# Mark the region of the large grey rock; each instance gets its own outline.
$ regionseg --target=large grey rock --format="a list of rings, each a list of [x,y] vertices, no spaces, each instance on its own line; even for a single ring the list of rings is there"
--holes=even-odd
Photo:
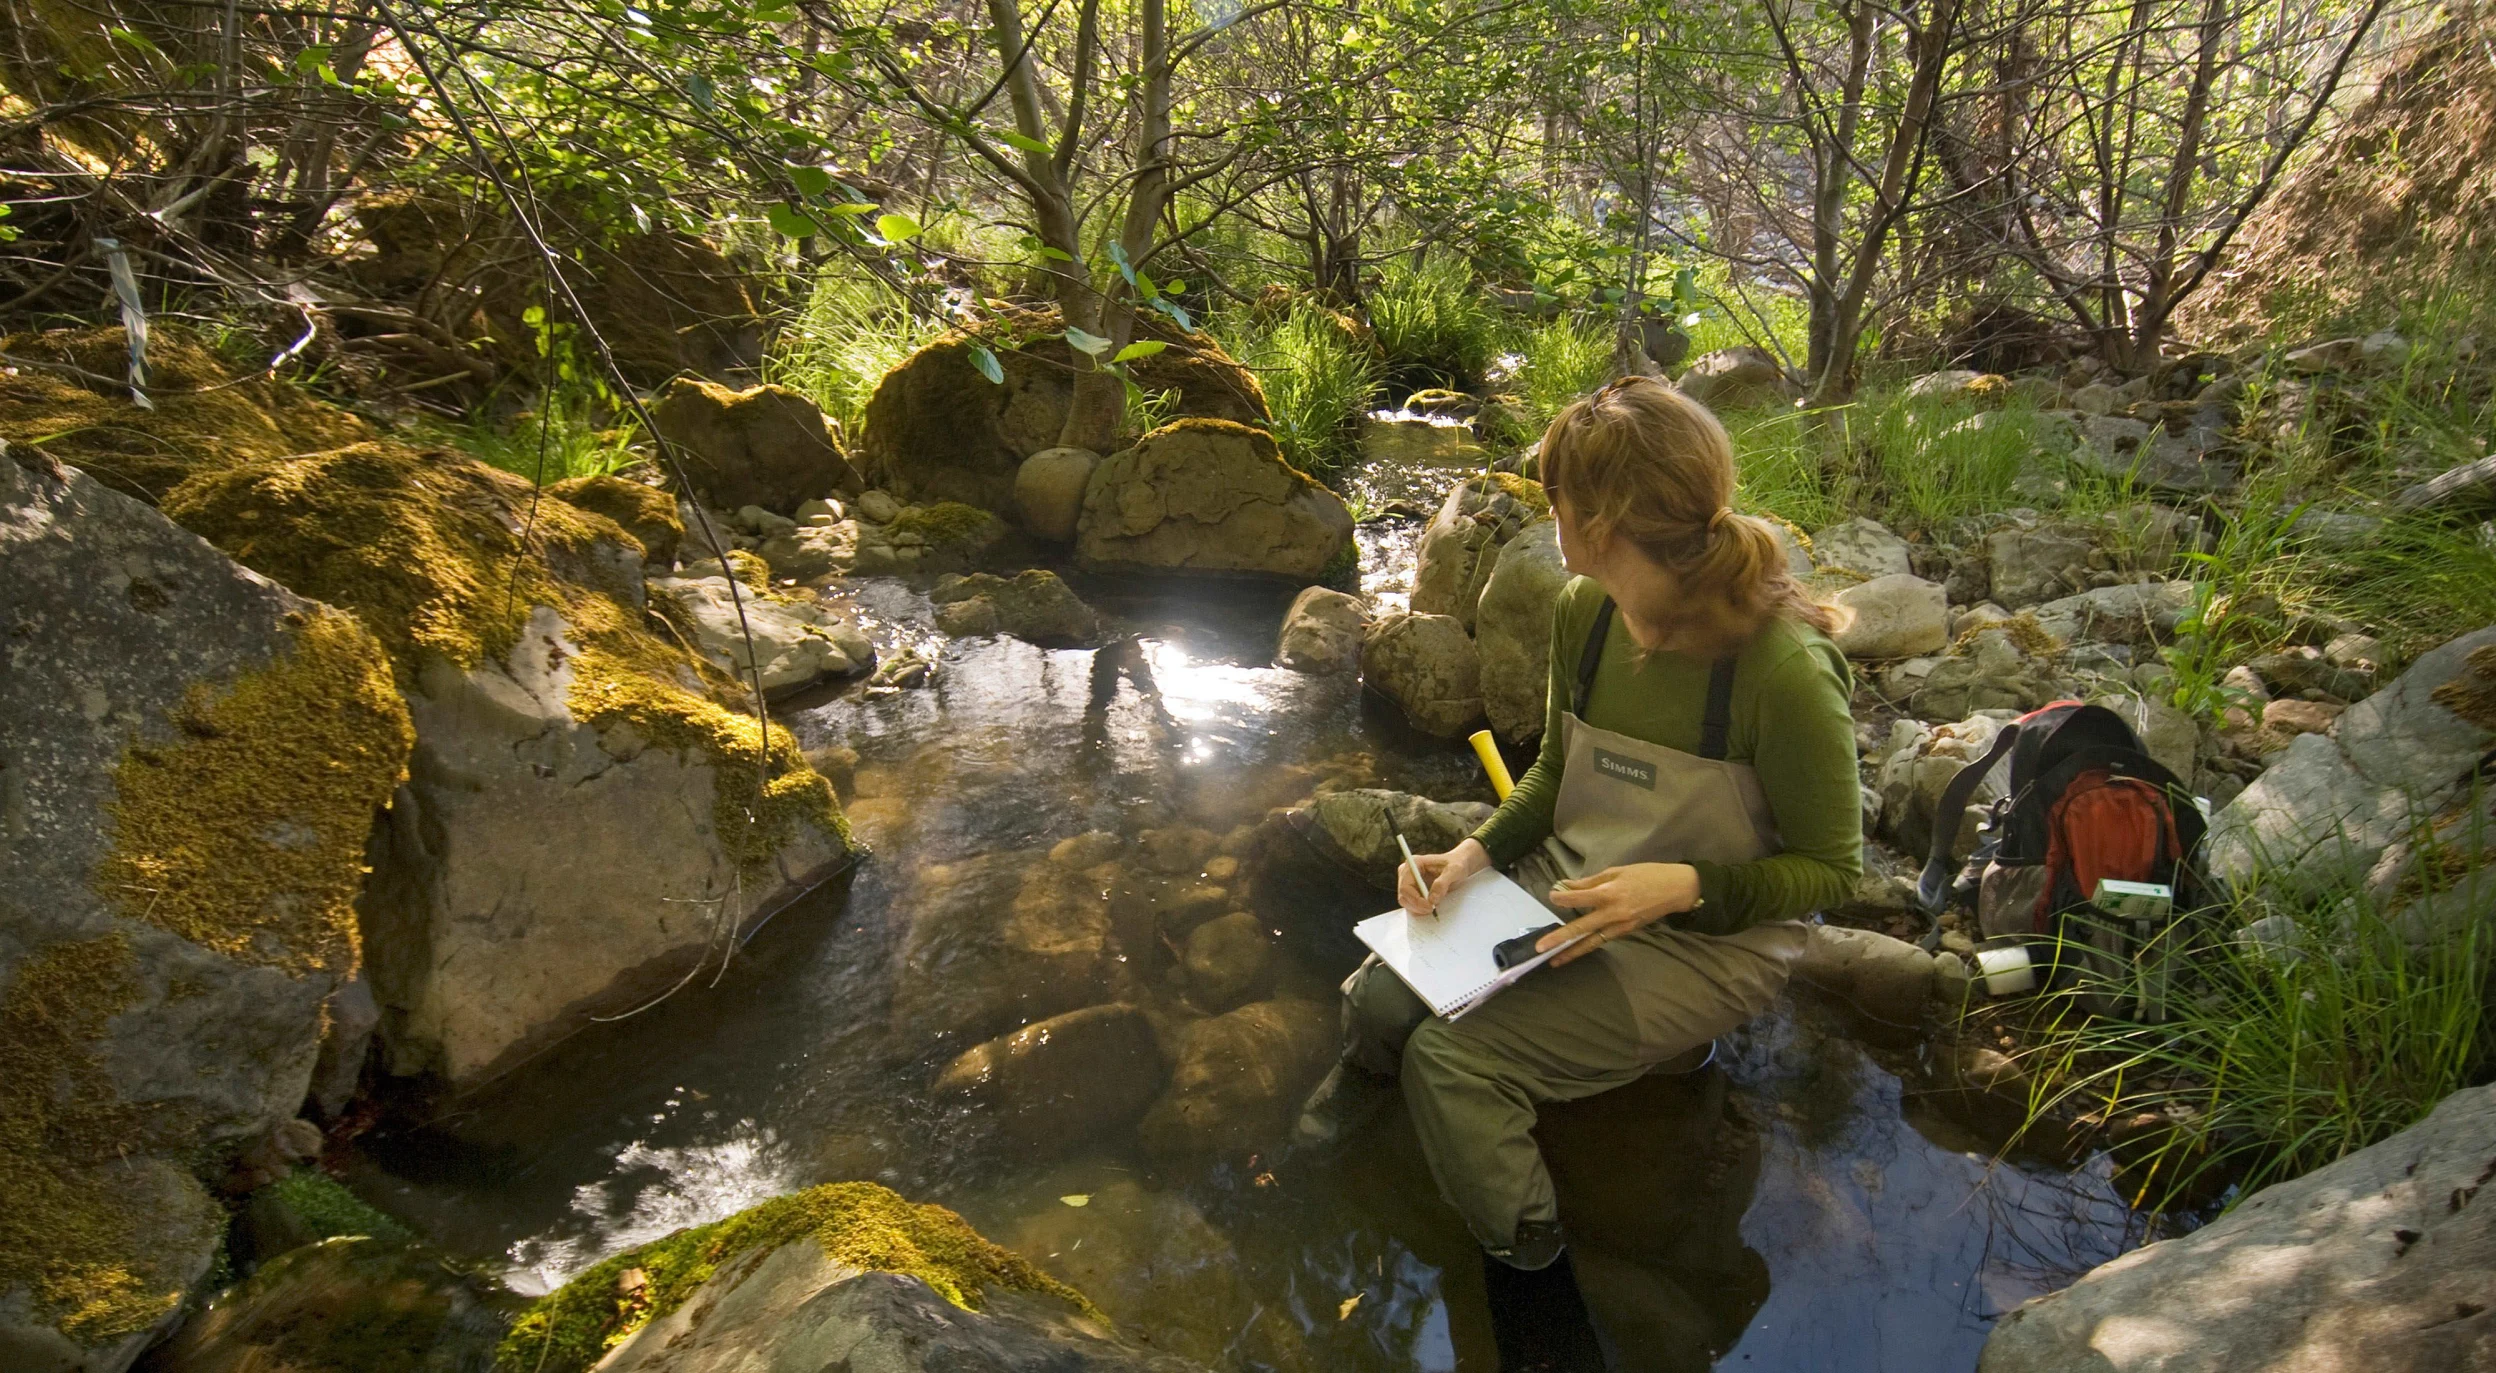
[[[1337,495],[1289,466],[1266,431],[1227,421],[1195,418],[1165,425],[1100,463],[1088,485],[1076,540],[1076,560],[1087,568],[1259,574],[1305,582],[1316,581],[1350,546],[1353,520]]]
[[[2298,733],[2266,770],[2215,815],[2205,851],[2213,873],[2240,884],[2259,880],[2296,894],[2356,883],[2396,843],[2447,806],[2496,736],[2485,702],[2496,687],[2496,626],[2460,637],[2424,655],[2392,684],[2344,712],[2332,734]]]
[[[1865,580],[1894,575],[1912,575],[1913,567],[1909,545],[1880,522],[1860,517],[1817,531],[1811,537],[1812,551],[1820,567],[1859,574]]]
[[[1822,924],[1808,927],[1810,938],[1792,976],[1844,1001],[1859,1014],[1886,1027],[1902,1028],[1920,1025],[1939,986],[1936,956],[1909,942],[1871,931]]]
[[[2261,1189],[2213,1223],[2182,1237],[2151,1244],[2102,1265],[2059,1292],[2032,1299],[1998,1321],[1983,1350],[1978,1373],[2132,1373],[2231,1373],[2235,1370],[2466,1370],[2496,1366],[2496,1312],[2489,1300],[2489,1274],[2496,1269],[2496,1193],[2485,1186],[2496,1169],[2496,1086],[2457,1091],[2407,1130],[2300,1178]]]
[[[855,622],[810,596],[762,595],[747,587],[732,588],[727,576],[649,579],[649,594],[664,597],[691,627],[693,645],[702,655],[743,681],[752,681],[756,663],[765,693],[793,691],[825,677],[853,675],[871,670],[875,657],[873,646]]]
[[[355,902],[368,830],[406,761],[410,729],[379,644],[352,619],[248,572],[150,507],[44,459],[0,453],[0,868],[0,1168],[13,1221],[0,1245],[0,1366],[118,1373],[210,1267],[226,1218],[198,1181],[293,1117],[303,1101],[321,1041],[321,1003],[356,968]]]
[[[1275,661],[1287,669],[1314,674],[1330,674],[1356,669],[1368,622],[1367,608],[1357,596],[1313,585],[1300,591],[1287,609],[1279,635]]]
[[[2156,580],[2107,586],[2049,602],[2034,609],[2035,622],[2058,643],[2068,644],[2085,640],[2145,646],[2167,642],[2194,607],[2198,589],[2193,582],[2181,580]]]
[[[1479,725],[1483,717],[1479,652],[1460,624],[1451,616],[1400,612],[1383,617],[1370,627],[1361,653],[1362,683],[1398,706],[1415,729],[1441,737],[1460,738]]]
[[[1173,1065],[1169,1087],[1139,1125],[1139,1138],[1149,1154],[1166,1161],[1239,1158],[1278,1141],[1291,1113],[1339,1049],[1335,1008],[1307,1001],[1286,999],[1258,1002],[1177,1028],[1164,1053]]]
[[[1533,522],[1549,514],[1537,485],[1505,473],[1466,479],[1451,490],[1423,533],[1418,551],[1410,608],[1417,613],[1454,616],[1468,633],[1475,630],[1478,603],[1493,574],[1502,548]]]
[[[907,912],[909,923],[898,951],[891,1014],[894,1052],[905,1058],[960,1049],[1111,998],[1117,950],[1105,893],[1075,873],[1047,861],[1044,849],[989,853],[919,868],[896,908]]]
[[[1674,383],[1687,395],[1714,410],[1738,409],[1793,402],[1800,394],[1775,357],[1756,347],[1745,346],[1709,352],[1695,360]]]
[[[1946,643],[1947,597],[1941,584],[1897,572],[1844,588],[1828,599],[1852,617],[1834,634],[1834,642],[1848,657],[1871,659],[1899,658],[1940,650]]]
[[[1120,1343],[1108,1329],[1053,1296],[989,1286],[978,1312],[956,1306],[916,1277],[860,1270],[830,1258],[812,1236],[726,1263],[677,1310],[649,1322],[610,1351],[596,1366],[600,1373],[943,1373],[974,1369],[1013,1373],[1204,1373],[1202,1364]]]
[[[1910,720],[1899,720],[1876,757],[1875,778],[1882,800],[1882,824],[1890,840],[1912,857],[1929,853],[1940,795],[1962,767],[1982,756],[2000,731],[2002,719],[1977,714],[1954,724],[1932,727]],[[2007,764],[1997,766],[1971,797],[1968,814],[1948,818],[1954,827],[1954,852],[1965,855],[1972,840],[1976,811],[2002,796]]]
[[[1982,545],[1988,575],[1988,597],[2008,609],[2018,609],[2087,589],[2088,560],[2099,544],[2095,532],[2075,522],[2052,522],[2029,526],[2013,525],[1986,535]]]
[[[436,1075],[457,1086],[483,1081],[589,1024],[675,984],[691,967],[724,954],[739,934],[831,875],[848,857],[842,836],[825,826],[833,811],[825,790],[820,818],[793,818],[766,854],[732,852],[717,817],[719,788],[744,786],[698,745],[648,737],[629,721],[575,711],[583,648],[563,614],[541,605],[509,652],[464,669],[437,654],[425,657],[406,693],[418,740],[410,772],[379,832],[364,912],[366,945],[390,1072]]]
[[[1075,535],[1086,489],[1101,456],[1085,449],[1057,446],[1026,457],[1017,470],[1014,486],[1014,507],[1024,527],[1037,536],[1059,542],[1071,541]]]
[[[939,1074],[931,1090],[938,1098],[964,1101],[981,1129],[993,1130],[997,1141],[1023,1159],[1066,1153],[1104,1134],[1130,1127],[1160,1092],[1164,1072],[1149,1021],[1134,1005],[1114,1002],[1045,1019],[965,1051]]]
[[[1540,736],[1546,723],[1550,641],[1557,602],[1570,577],[1561,560],[1554,523],[1547,520],[1529,526],[1503,548],[1480,601],[1475,628],[1484,711],[1494,731],[1511,742],[1522,743]]]
[[[149,1373],[308,1373],[312,1370],[385,1367],[410,1373],[490,1373],[517,1300],[496,1285],[445,1261],[444,1256],[375,1237],[353,1236],[324,1240],[285,1252],[194,1316],[165,1348],[150,1356]]]
[[[785,514],[805,501],[833,494],[856,495],[863,487],[833,428],[810,399],[775,385],[739,391],[702,380],[678,378],[650,412],[659,436],[673,448],[697,497],[714,507],[732,510],[749,504]]]
[[[2036,630],[2014,624],[1975,628],[1943,658],[1919,660],[1924,670],[1892,695],[1905,694],[1910,712],[1923,719],[1962,719],[1980,710],[2029,710],[2059,696],[2061,688],[2052,664],[2032,652]]]

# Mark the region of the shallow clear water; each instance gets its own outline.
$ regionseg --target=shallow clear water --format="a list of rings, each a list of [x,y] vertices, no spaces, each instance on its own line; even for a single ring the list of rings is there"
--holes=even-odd
[[[1490,799],[1467,749],[1410,735],[1346,680],[1304,677],[1265,666],[1286,595],[1266,589],[1076,583],[1090,600],[1139,629],[1134,642],[1098,652],[1044,650],[1007,639],[952,642],[930,687],[870,699],[856,690],[781,708],[804,743],[844,743],[860,754],[850,813],[875,853],[840,882],[771,920],[725,973],[633,1018],[585,1035],[428,1124],[367,1135],[350,1181],[448,1249],[502,1265],[522,1290],[542,1290],[606,1254],[808,1184],[865,1177],[948,1207],[1094,1296],[1133,1338],[1237,1369],[1488,1369],[1494,1365],[1475,1249],[1433,1188],[1401,1112],[1389,1112],[1328,1161],[1261,1155],[1163,1171],[1122,1135],[1050,1159],[992,1149],[924,1090],[950,1046],[895,1042],[892,969],[912,911],[931,897],[932,865],[1049,845],[1072,834],[1191,826],[1229,836],[1322,783],[1397,787],[1449,799]],[[2117,1251],[2128,1219],[2102,1175],[1998,1163],[1908,1099],[1901,1078],[1845,1036],[1834,1011],[1802,1001],[1778,1008],[1692,1078],[1656,1079],[1550,1116],[1544,1131],[1588,1291],[1634,1368],[1969,1369],[1992,1317]],[[937,641],[921,593],[890,581],[867,583],[854,602],[885,646]],[[1364,583],[1384,600],[1409,583],[1413,524],[1364,525]],[[1339,955],[1285,945],[1276,993],[1330,1001]],[[1144,995],[1163,996],[1160,967],[1136,967]],[[1387,902],[1349,891],[1349,909]],[[1276,929],[1294,913],[1257,910]]]

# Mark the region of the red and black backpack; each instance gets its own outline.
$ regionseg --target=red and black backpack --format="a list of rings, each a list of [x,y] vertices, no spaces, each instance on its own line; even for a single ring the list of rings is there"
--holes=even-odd
[[[2172,913],[2180,915],[2204,904],[2205,884],[2196,866],[2206,821],[2183,783],[2145,752],[2132,728],[2111,709],[2069,700],[2054,702],[2005,725],[1986,754],[1959,770],[1945,789],[1936,812],[1931,851],[1918,883],[1917,902],[1935,917],[1953,903],[1973,910],[1984,936],[2019,936],[2051,945],[2049,962],[2058,976],[2094,972],[2100,981],[2116,980],[2165,929],[2133,929],[2091,905],[2100,879],[2163,884],[2173,890]],[[1973,854],[1960,866],[1950,854],[1962,816],[1977,788],[2006,754],[2010,760],[2007,794],[1992,807]],[[2111,1009],[2112,997],[2096,996],[2092,1010]]]

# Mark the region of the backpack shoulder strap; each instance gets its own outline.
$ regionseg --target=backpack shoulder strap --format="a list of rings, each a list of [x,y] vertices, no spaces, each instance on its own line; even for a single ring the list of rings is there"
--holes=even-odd
[[[1582,650],[1576,678],[1572,712],[1583,721],[1596,674],[1599,668],[1614,610],[1614,600],[1607,595],[1601,603]]]
[[[1722,760],[1727,754],[1732,693],[1737,661],[1732,655],[1716,659],[1711,668],[1703,721],[1699,756],[1712,760]]]
[[[1916,896],[1919,905],[1930,912],[1940,912],[1947,899],[1952,872],[1951,847],[1967,804],[1987,773],[2015,745],[2022,732],[2020,723],[2005,724],[1984,755],[1962,768],[1947,785],[1937,805],[1933,821],[1933,833],[1928,859],[1920,876]]]

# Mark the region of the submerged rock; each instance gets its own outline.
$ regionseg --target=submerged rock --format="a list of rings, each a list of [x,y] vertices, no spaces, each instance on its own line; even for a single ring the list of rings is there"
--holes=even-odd
[[[1043,1020],[965,1051],[939,1074],[931,1089],[936,1096],[965,1102],[978,1129],[993,1130],[998,1143],[1024,1157],[1051,1156],[1075,1149],[1097,1137],[1129,1128],[1160,1092],[1164,1073],[1150,1022],[1134,1005],[1118,1003],[1091,1007]]]
[[[1442,737],[1461,738],[1479,725],[1483,717],[1478,649],[1453,616],[1395,612],[1376,621],[1366,634],[1360,660],[1363,684],[1397,706],[1415,730]]]
[[[1165,425],[1103,461],[1090,478],[1076,541],[1076,560],[1086,568],[1271,575],[1303,582],[1318,581],[1351,547],[1352,521],[1339,496],[1287,465],[1269,433],[1220,419],[1187,419]]]
[[[0,635],[9,646],[0,688],[0,1082],[0,1348],[12,1367],[122,1370],[210,1267],[226,1218],[200,1182],[297,1114],[319,1051],[323,1002],[357,967],[356,900],[372,818],[403,775],[412,734],[380,643],[351,617],[273,585],[140,502],[21,450],[0,453]]]
[[[891,1015],[894,1051],[914,1059],[932,1050],[956,1051],[1031,1023],[1108,1000],[1116,961],[1107,897],[1080,875],[1045,861],[1045,850],[990,853],[922,867],[897,905],[910,921],[898,952]]]
[[[1271,989],[1274,965],[1273,941],[1260,920],[1249,911],[1234,911],[1199,924],[1186,935],[1182,959],[1189,999],[1198,1007],[1213,1014],[1227,1011]]]
[[[940,629],[957,636],[1004,633],[1046,647],[1088,647],[1098,643],[1105,634],[1099,616],[1052,571],[1029,568],[1008,579],[988,574],[940,577],[931,595]]]
[[[1300,1000],[1262,1001],[1179,1027],[1164,1052],[1173,1065],[1169,1087],[1142,1119],[1138,1134],[1147,1152],[1165,1161],[1241,1156],[1279,1141],[1291,1113],[1339,1049],[1334,1008]]]
[[[522,1302],[498,1286],[462,1273],[438,1255],[385,1238],[352,1236],[320,1241],[277,1257],[194,1316],[166,1347],[150,1355],[148,1373],[324,1373],[328,1370],[389,1368],[414,1373],[492,1373],[498,1346]]]
[[[2053,1373],[2084,1367],[2115,1372],[2252,1369],[2458,1369],[2484,1367],[2496,1345],[2496,1317],[2488,1303],[2488,1275],[2496,1263],[2496,1195],[2485,1187],[2496,1158],[2496,1088],[2479,1086],[2449,1095],[2423,1122],[2300,1178],[2265,1187],[2194,1233],[2139,1248],[2086,1274],[2069,1287],[2025,1303],[1998,1321],[1984,1347],[1979,1373]]]
[[[692,490],[686,494],[716,508],[733,510],[750,505],[785,514],[804,502],[833,494],[856,496],[864,487],[832,428],[813,402],[785,388],[767,385],[740,391],[709,382],[679,377],[650,412],[659,436],[673,446]]]
[[[1367,418],[1361,422],[1359,443],[1364,463],[1404,467],[1480,468],[1489,458],[1489,452],[1479,443],[1470,424],[1422,418]]]

